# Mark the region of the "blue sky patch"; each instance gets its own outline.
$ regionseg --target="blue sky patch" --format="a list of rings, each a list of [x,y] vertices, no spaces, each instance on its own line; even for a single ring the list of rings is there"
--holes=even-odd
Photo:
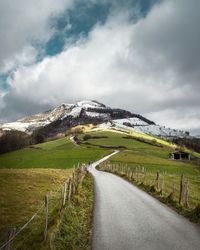
[[[82,36],[87,37],[88,33],[89,33],[96,23],[105,23],[110,11],[111,5],[107,3],[103,4],[91,4],[80,2],[78,1],[75,5],[73,9],[67,11],[60,17],[56,20],[54,20],[54,27],[58,31],[54,35],[48,42],[45,49],[46,50],[46,54],[51,56],[62,52],[66,39],[69,39],[74,42],[78,40]]]
[[[7,82],[8,74],[0,74],[0,90],[4,92],[8,91],[9,90],[9,86]]]

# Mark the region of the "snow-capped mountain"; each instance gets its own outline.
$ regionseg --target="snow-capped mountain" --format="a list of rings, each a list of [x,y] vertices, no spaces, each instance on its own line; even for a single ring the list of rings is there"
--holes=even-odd
[[[114,109],[96,101],[81,101],[74,104],[63,104],[51,110],[38,114],[32,116],[26,117],[15,122],[7,123],[0,125],[0,129],[4,131],[12,130],[16,130],[30,134],[37,130],[42,130],[47,137],[55,134],[61,132],[65,132],[69,128],[81,124],[93,123],[98,124],[102,124],[99,126],[114,126],[120,129],[133,130],[138,132],[143,133],[164,137],[184,137],[188,135],[184,132],[166,128],[162,126],[157,125],[153,122],[142,116],[138,114],[135,114],[125,110],[119,109]]]
[[[59,120],[61,121],[68,117],[75,118],[79,117],[82,111],[83,110],[87,110],[87,108],[105,108],[105,106],[94,101],[81,101],[74,104],[66,104],[64,103],[57,107],[51,110],[45,112],[30,116],[20,119],[15,122],[7,123],[0,125],[0,128],[4,130],[16,130],[24,132],[31,134],[32,132],[38,128],[44,127],[54,122]],[[93,117],[95,114],[94,112]]]

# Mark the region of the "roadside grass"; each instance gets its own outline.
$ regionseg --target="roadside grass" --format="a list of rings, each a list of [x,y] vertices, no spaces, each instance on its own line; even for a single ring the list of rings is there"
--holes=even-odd
[[[0,172],[0,233],[1,237],[0,242],[4,241],[7,230],[11,227],[19,227],[26,223],[38,209],[44,205],[44,198],[45,194],[49,194],[52,196],[59,191],[60,193],[60,188],[64,181],[68,178],[72,171],[68,169],[67,170],[45,169],[1,169]],[[31,230],[37,229],[40,227],[37,223],[41,223],[45,219],[39,220],[39,216],[38,216],[36,224],[31,225]],[[41,212],[43,213],[43,208]]]
[[[200,168],[197,166],[179,161],[169,160],[171,159],[165,159],[154,157],[146,156],[142,154],[131,152],[121,152],[118,154],[113,156],[110,161],[115,164],[127,164],[128,167],[132,168],[141,167],[145,168],[147,174],[146,178],[146,182],[148,182],[148,185],[155,182],[157,172],[159,172],[161,176],[160,181],[162,181],[162,176],[164,175],[164,187],[166,193],[170,194],[172,187],[172,182],[174,182],[175,192],[175,199],[178,200],[179,196],[180,179],[182,174],[188,178],[189,182],[189,206],[194,207],[200,203]],[[162,184],[160,183],[160,187]]]
[[[87,146],[78,147],[71,142],[68,138],[65,137],[60,139],[36,145],[26,148],[8,153],[0,155],[0,168],[11,168],[15,169],[30,168],[54,168],[59,169],[72,168],[74,164],[81,163],[88,163],[89,161],[93,161],[104,156],[108,151],[108,150]]]
[[[74,196],[73,201],[65,208],[64,213],[56,234],[54,238],[53,242],[51,242],[52,249],[63,250],[67,249],[70,250],[87,250],[91,249],[91,234],[92,222],[93,202],[94,198],[93,187],[93,180],[90,174],[87,173],[83,181],[82,186],[79,190],[78,194]]]
[[[188,218],[192,221],[200,224],[200,203],[199,197],[198,195],[198,199],[196,195],[199,194],[199,189],[195,190],[193,189],[195,196],[193,202],[193,206],[186,207],[182,204],[179,204],[178,199],[179,201],[179,190],[178,186],[180,186],[180,178],[173,177],[173,181],[175,185],[174,190],[174,194],[172,194],[172,188],[167,185],[166,185],[169,180],[169,179],[165,183],[164,188],[164,192],[161,191],[161,187],[162,183],[160,181],[159,183],[159,187],[157,190],[155,183],[155,175],[147,173],[145,173],[145,177],[144,179],[144,174],[140,173],[138,173],[132,177],[129,174],[127,177],[127,174],[119,171],[112,171],[104,169],[104,166],[101,166],[97,169],[113,173],[119,176],[140,188],[141,189],[145,191],[154,197],[167,205],[182,215]]]
[[[60,209],[61,186],[68,178],[71,174],[73,169],[72,167],[78,163],[87,163],[98,159],[108,154],[109,150],[101,149],[93,147],[77,146],[72,143],[67,137],[52,141],[51,141],[1,155],[0,156],[0,245],[5,241],[9,229],[14,228],[18,229],[25,223],[39,210],[39,212],[35,218],[30,224],[17,238],[14,242],[14,249],[30,249],[30,244],[32,249],[46,249],[43,243],[44,219],[44,198],[45,194],[49,194],[49,225],[52,229],[59,217]]]
[[[52,249],[59,250],[65,249],[72,250],[85,250],[91,249],[91,232],[92,222],[93,200],[93,180],[90,174],[87,173],[81,184],[78,189],[78,193],[74,195],[72,200],[70,202],[68,201],[64,209],[60,209],[58,204],[56,204],[59,199],[52,201],[52,198],[50,201],[51,207],[49,207],[48,226],[48,235],[46,241],[44,241],[44,215],[43,211],[39,212],[38,216],[33,221],[30,226],[23,231],[14,241],[12,244],[13,249],[20,250],[25,250],[29,249],[34,250],[39,250],[37,249],[46,250]]]

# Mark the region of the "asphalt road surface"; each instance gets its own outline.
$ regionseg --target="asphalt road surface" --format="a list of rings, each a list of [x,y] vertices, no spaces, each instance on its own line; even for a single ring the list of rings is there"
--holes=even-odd
[[[200,250],[200,227],[190,222],[165,205],[138,188],[119,177],[112,174],[96,170],[95,168],[97,165],[110,157],[108,156],[90,165],[89,170],[94,177],[95,185],[95,204],[94,211],[93,234],[93,250],[176,250]]]

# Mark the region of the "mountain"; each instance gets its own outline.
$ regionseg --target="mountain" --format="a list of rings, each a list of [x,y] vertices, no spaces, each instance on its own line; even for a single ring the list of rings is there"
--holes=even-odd
[[[188,133],[183,131],[179,131],[161,126],[157,125],[152,121],[138,114],[133,113],[122,109],[111,108],[103,104],[96,101],[80,101],[74,104],[63,104],[55,108],[45,112],[23,118],[15,122],[7,123],[0,125],[0,129],[3,131],[20,131],[30,135],[38,131],[43,135],[47,137],[55,136],[56,134],[66,132],[70,128],[77,125],[92,123],[105,128],[114,127],[120,129],[124,129],[128,131],[132,131],[133,130],[142,133],[158,136],[165,138],[171,138],[184,137],[188,136]]]

